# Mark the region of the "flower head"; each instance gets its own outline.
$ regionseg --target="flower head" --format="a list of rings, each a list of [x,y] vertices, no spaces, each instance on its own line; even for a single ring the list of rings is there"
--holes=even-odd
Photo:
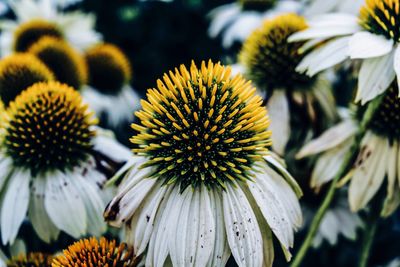
[[[269,119],[261,97],[255,94],[255,88],[239,75],[231,77],[230,68],[204,61],[199,68],[193,62],[189,70],[183,65],[167,74],[157,82],[157,88],[148,89],[147,100],[142,100],[142,110],[136,113],[141,123],[131,125],[138,133],[130,140],[138,146],[137,153],[115,176],[114,181],[124,175],[116,195],[106,208],[104,217],[113,226],[126,226],[126,240],[134,245],[135,252],[140,255],[146,251],[146,266],[163,266],[168,254],[174,266],[196,265],[201,266],[225,266],[231,251],[239,266],[271,266],[273,259],[273,246],[269,231],[273,231],[281,243],[286,255],[290,259],[289,247],[293,246],[293,232],[300,226],[302,218],[297,197],[301,195],[301,190],[276,157],[267,153],[270,145]]]
[[[28,51],[36,56],[54,73],[57,80],[70,86],[78,90],[87,82],[87,69],[86,64],[82,56],[64,41],[53,37],[44,37],[31,46]]]
[[[29,49],[31,45],[35,43],[41,38],[45,36],[50,36],[56,38],[63,39],[63,34],[57,25],[51,22],[45,20],[39,19],[35,19],[21,24],[16,28],[13,38],[14,44],[13,43],[14,51],[21,52],[25,52]]]
[[[209,187],[218,186],[224,187],[225,183],[235,180],[250,179],[249,171],[253,163],[262,159],[270,145],[270,133],[267,129],[269,124],[266,110],[262,105],[262,98],[254,95],[255,88],[241,77],[230,78],[230,71],[219,64],[214,64],[210,61],[207,66],[204,61],[199,70],[193,62],[189,72],[183,65],[173,73],[165,74],[162,81],[158,79],[157,88],[151,89],[147,92],[148,100],[142,100],[143,109],[135,113],[142,123],[131,125],[139,133],[130,140],[140,146],[135,151],[150,159],[146,165],[155,167],[154,175],[167,183],[179,183],[183,191],[188,186],[199,187],[202,183]]]
[[[109,241],[103,237],[99,240],[93,237],[89,239],[83,239],[76,242],[63,251],[63,254],[59,255],[53,260],[52,267],[75,267],[98,266],[121,267],[133,267],[138,265],[138,259],[134,253],[133,248],[123,243],[119,245],[117,245],[115,240]]]
[[[131,69],[129,60],[123,52],[116,46],[109,44],[101,44],[89,49],[86,53],[86,61],[88,65],[89,75],[89,85],[103,93],[114,95],[118,94],[122,89],[124,85],[129,83],[131,79]]]
[[[361,8],[359,17],[360,19],[360,24],[367,30],[377,35],[382,35],[389,39],[391,39],[395,42],[400,42],[400,0],[366,0],[364,6]]]
[[[51,264],[53,257],[50,255],[37,252],[33,252],[35,253],[29,253],[26,255],[21,255],[14,257],[7,262],[7,266],[10,267],[51,267]]]
[[[0,96],[5,105],[8,106],[9,102],[14,100],[21,92],[37,82],[44,82],[54,80],[54,74],[38,59],[35,56],[21,53],[12,55],[5,58],[0,61]]]
[[[13,159],[15,165],[30,169],[34,174],[38,172],[45,172],[56,169],[61,170],[71,169],[76,166],[79,166],[80,162],[85,160],[87,151],[92,147],[91,139],[95,133],[90,129],[97,122],[87,108],[82,102],[78,92],[67,86],[56,82],[49,83],[39,83],[35,84],[16,98],[16,100],[10,104],[8,111],[8,117],[5,123],[5,131],[3,141],[6,153]]]
[[[304,18],[295,14],[285,14],[264,22],[262,26],[254,31],[245,42],[240,55],[240,61],[246,68],[247,76],[263,89],[283,88],[288,89],[295,87],[308,87],[313,80],[305,74],[296,72],[295,68],[304,57],[305,55],[300,53],[299,49],[304,43],[289,43],[287,39],[293,34],[307,28],[306,22]]]

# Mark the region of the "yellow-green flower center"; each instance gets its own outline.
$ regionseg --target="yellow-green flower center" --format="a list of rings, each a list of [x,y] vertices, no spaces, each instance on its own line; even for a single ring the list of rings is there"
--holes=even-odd
[[[21,255],[14,257],[10,260],[7,263],[7,267],[51,267],[52,257],[52,256],[45,254],[36,252],[34,253],[30,253],[26,255]]]
[[[0,96],[5,105],[8,106],[9,102],[14,100],[21,92],[37,82],[44,82],[54,80],[54,75],[41,61],[32,55],[20,53],[12,55],[0,61]]]
[[[117,94],[120,92],[124,85],[129,83],[131,79],[131,67],[128,59],[118,47],[110,44],[102,44],[94,47],[85,53],[89,71],[89,84],[96,89],[103,93],[112,95]]]
[[[19,26],[14,33],[14,44],[13,46],[15,51],[20,52],[26,52],[32,44],[36,42],[42,37],[46,36],[50,36],[62,39],[63,35],[60,29],[55,24],[48,21],[39,19],[35,19],[24,23]]]
[[[207,187],[218,186],[224,187],[226,182],[240,179],[244,180],[250,177],[249,171],[255,161],[262,160],[262,156],[266,154],[270,145],[270,133],[267,129],[269,125],[267,111],[262,105],[262,98],[255,94],[255,88],[240,76],[230,77],[230,69],[210,61],[207,66],[204,61],[199,70],[193,62],[189,71],[182,65],[179,69],[164,75],[163,81],[158,80],[156,89],[148,89],[147,100],[142,100],[142,110],[135,114],[140,120],[140,124],[132,124],[133,128],[139,132],[130,140],[140,147],[135,151],[150,158],[146,166],[154,166],[154,175],[168,183],[178,183],[183,191],[188,186],[196,187],[204,183]]]
[[[87,68],[83,57],[63,40],[58,39],[51,37],[42,37],[39,41],[32,45],[28,51],[38,57],[54,74],[57,80],[70,86],[78,90],[87,82]]]
[[[260,89],[269,91],[275,89],[284,89],[289,90],[293,88],[308,88],[313,79],[302,73],[298,73],[295,69],[304,57],[304,54],[299,54],[299,48],[304,44],[300,42],[294,43],[288,43],[288,37],[294,33],[306,29],[307,25],[304,18],[295,14],[286,14],[264,22],[262,26],[253,32],[245,42],[239,56],[241,62],[246,68],[246,75],[258,85]]]
[[[96,238],[90,238],[77,241],[72,245],[68,247],[68,249],[64,250],[62,255],[56,257],[52,263],[52,267],[88,267],[92,266],[95,267],[99,266],[118,267],[133,267],[137,266],[139,262],[137,257],[134,256],[133,248],[123,243],[119,245],[117,245],[115,240],[109,241],[102,237],[99,242]]]
[[[382,35],[389,39],[391,39],[396,42],[400,42],[400,0],[366,0],[365,5],[361,9],[359,17],[360,19],[360,24],[367,30],[373,33],[378,35]]]
[[[19,95],[14,102],[11,102],[7,112],[4,127],[3,145],[7,155],[11,157],[15,165],[29,169],[34,176],[40,172],[45,172],[57,169],[62,171],[69,170],[85,161],[92,146],[91,140],[95,133],[92,128],[96,121],[83,103],[80,94],[72,88],[56,82],[51,82],[47,83],[38,83],[32,86]]]

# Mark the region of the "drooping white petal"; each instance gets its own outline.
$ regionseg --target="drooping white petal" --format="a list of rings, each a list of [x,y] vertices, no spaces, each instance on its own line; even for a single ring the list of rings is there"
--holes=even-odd
[[[210,198],[211,204],[213,211],[213,216],[216,227],[215,228],[215,237],[214,248],[210,257],[207,267],[212,267],[225,266],[229,258],[230,254],[229,243],[228,245],[226,234],[224,223],[224,217],[223,212],[222,201],[221,197],[217,191],[210,191]]]
[[[86,210],[88,227],[87,229],[88,233],[95,236],[99,236],[104,233],[107,228],[102,215],[106,205],[102,200],[100,196],[100,188],[95,184],[90,182],[83,177],[78,175],[70,182],[74,182],[76,188],[84,204]]]
[[[257,220],[248,200],[242,190],[239,186],[233,187],[232,185],[228,184],[225,191],[222,193],[225,225],[229,245],[236,262],[240,267],[254,267],[258,266],[261,267],[263,263],[263,248],[261,232]]]
[[[296,69],[299,72],[306,72],[308,75],[313,76],[318,73],[344,61],[349,57],[348,44],[350,37],[341,37],[328,42],[312,51],[307,55],[303,59]]]
[[[318,15],[313,17],[308,20],[308,24],[312,27],[316,27],[337,26],[341,26],[345,27],[348,26],[353,28],[355,33],[361,29],[358,22],[358,17],[353,14],[349,14],[337,12],[335,13],[331,13]]]
[[[2,190],[9,176],[10,172],[10,171],[12,168],[12,162],[11,158],[1,155],[1,157],[3,157],[0,161],[0,191]]]
[[[180,195],[177,197],[175,213],[171,219],[176,221],[172,222],[173,227],[171,228],[169,242],[170,254],[173,266],[206,266],[214,247],[215,235],[215,223],[212,214],[210,199],[208,190],[203,185],[200,189],[193,189],[189,187]]]
[[[283,246],[287,249],[292,247],[294,239],[294,231],[300,227],[302,223],[302,215],[299,203],[297,197],[291,188],[280,175],[270,168],[262,168],[259,174],[257,172],[254,182],[248,182],[249,188],[266,221]]]
[[[114,226],[119,227],[130,218],[131,218],[148,193],[153,187],[157,181],[156,179],[142,179],[133,187],[124,194],[122,195],[116,196],[108,206],[105,213],[109,223]],[[109,216],[106,214],[112,214]]]
[[[42,177],[38,177],[32,180],[31,193],[29,205],[28,215],[34,229],[40,238],[47,243],[56,240],[59,234],[59,230],[53,223],[49,217],[46,211],[45,207],[44,202],[46,191],[46,180]]]
[[[393,194],[391,197],[386,197],[381,214],[382,217],[388,217],[394,213],[398,208],[400,205],[400,188],[395,186]]]
[[[77,238],[86,233],[87,225],[87,215],[85,209],[84,203],[78,191],[73,183],[69,180],[76,177],[69,177],[57,170],[55,173],[47,176],[46,179],[46,191],[44,203],[47,212],[54,225],[68,234],[75,238]]]
[[[112,132],[98,128],[96,128],[97,134],[93,139],[94,147],[95,150],[100,152],[107,156],[116,161],[121,162],[127,161],[132,158],[132,152],[126,147],[117,141],[114,136]]]
[[[233,45],[235,41],[243,42],[250,34],[253,30],[257,28],[262,22],[262,16],[257,12],[245,12],[238,17],[229,27],[225,32],[223,36],[222,44],[225,48],[229,48]]]
[[[359,74],[358,81],[358,88],[355,102],[361,101],[362,105],[373,99],[377,96],[383,93],[390,85],[395,78],[395,71],[393,67],[394,61],[394,51],[384,56],[375,58],[367,59],[363,60]]]
[[[319,232],[323,237],[325,239],[332,245],[336,244],[338,238],[339,232],[339,227],[341,227],[341,225],[339,225],[338,219],[335,215],[334,211],[330,210],[328,210],[324,216],[321,222],[320,226],[318,230]]]
[[[159,208],[159,214],[157,214],[154,224],[154,229],[152,234],[150,240],[146,256],[146,262],[145,266],[162,267],[164,266],[164,263],[169,253],[169,249],[168,246],[170,229],[173,227],[171,215],[175,213],[176,208],[175,204],[178,197],[180,193],[179,190],[179,186],[174,186],[171,193],[168,197],[165,197]]]
[[[363,140],[361,147],[365,147],[364,148],[359,156],[350,185],[349,192],[349,203],[352,211],[357,211],[365,207],[366,205],[377,192],[383,182],[385,176],[387,153],[389,149],[384,139],[378,137],[371,133],[367,133]]]
[[[231,3],[233,4],[229,4],[221,6],[215,9],[210,12],[209,16],[211,19],[210,28],[209,26],[208,33],[209,35],[214,38],[218,36],[226,26],[230,24],[235,17],[240,13],[241,9],[239,5],[235,3]]]
[[[272,133],[272,144],[273,148],[278,154],[283,155],[286,145],[289,140],[290,136],[290,117],[289,104],[284,90],[276,90],[272,95],[267,104],[270,120],[270,124],[269,129]]]
[[[352,120],[345,120],[340,123],[324,132],[322,135],[315,139],[310,142],[301,149],[296,156],[298,158],[303,158],[308,156],[313,155],[332,149],[340,145],[355,134],[358,129],[356,122]]]
[[[127,241],[134,245],[134,250],[137,255],[141,255],[145,250],[149,242],[152,233],[154,228],[154,222],[156,218],[157,212],[160,205],[164,198],[166,198],[170,195],[171,191],[171,187],[162,186],[162,183],[156,184],[148,195],[144,200],[132,218],[130,225],[127,225]]]
[[[326,78],[319,77],[321,78],[318,78],[315,84],[312,89],[312,94],[314,99],[315,98],[317,102],[321,107],[328,120],[334,121],[338,116],[337,111],[335,97],[334,98],[331,82]]]
[[[340,224],[339,230],[347,239],[354,240],[356,239],[357,231],[357,229],[363,227],[363,223],[357,213],[352,213],[347,206],[346,207],[342,207],[338,208],[335,209],[335,213],[337,217]]]
[[[392,145],[388,144],[389,146],[388,156],[387,161],[387,174],[388,178],[387,193],[387,197],[390,198],[393,196],[394,191],[395,187],[398,187],[398,183],[397,185],[396,180],[397,175],[400,175],[397,173],[398,158],[398,152],[399,148],[398,141],[394,141]]]
[[[24,219],[25,219],[28,208],[29,198],[29,189],[30,175],[27,170],[16,169],[10,176],[7,184],[4,190],[1,209],[1,234],[3,245],[8,243],[12,244],[15,240],[19,229]]]
[[[352,59],[361,59],[377,57],[385,55],[391,52],[393,48],[393,40],[387,39],[383,36],[374,34],[366,31],[362,31],[364,32],[359,32],[355,34],[350,38],[349,43],[349,54]]]
[[[395,48],[394,59],[394,68],[397,78],[397,82],[399,86],[400,84],[400,48],[398,45],[396,49]],[[399,91],[399,98],[400,96],[400,89]]]

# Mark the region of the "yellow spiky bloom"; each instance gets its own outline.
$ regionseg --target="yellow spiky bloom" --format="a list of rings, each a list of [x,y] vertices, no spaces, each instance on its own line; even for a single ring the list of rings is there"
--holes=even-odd
[[[78,92],[64,84],[56,82],[49,82],[47,83],[36,83],[22,93],[12,102],[7,110],[4,126],[3,146],[5,149],[5,153],[11,157],[15,165],[27,168],[35,175],[40,172],[50,171],[54,169],[62,170],[69,170],[78,165],[87,158],[89,150],[92,146],[91,140],[94,135],[92,127],[98,121],[93,117],[93,113],[89,111],[87,105],[83,104],[82,99]]]
[[[360,19],[360,24],[367,30],[378,35],[382,35],[389,39],[391,39],[396,42],[400,42],[400,0],[366,0],[365,5],[361,9],[359,17]]]
[[[224,187],[224,183],[237,179],[250,179],[249,171],[253,163],[259,160],[267,153],[270,143],[269,121],[266,108],[262,106],[263,99],[255,93],[256,89],[247,81],[238,75],[231,79],[231,69],[209,61],[207,65],[204,61],[199,69],[193,61],[189,70],[183,65],[174,71],[164,75],[162,80],[157,80],[157,88],[149,89],[147,93],[147,100],[142,100],[142,110],[136,112],[136,116],[140,119],[140,123],[131,125],[139,133],[130,140],[139,147],[136,152],[149,158],[147,166],[154,166],[154,175],[168,183],[179,183],[183,191],[188,185],[198,186],[203,183],[209,187],[215,185]]]
[[[52,267],[87,267],[91,266],[118,267],[133,267],[138,265],[138,258],[134,254],[133,248],[123,243],[119,245],[117,245],[115,240],[109,241],[102,237],[99,242],[96,238],[92,238],[88,239],[83,239],[76,242],[63,251],[63,254],[58,256],[53,260]]]
[[[53,258],[51,255],[50,255],[37,252],[33,253],[30,253],[26,255],[21,254],[21,255],[14,257],[7,262],[7,267],[51,267],[51,263]]]
[[[84,58],[73,48],[65,41],[52,37],[46,37],[42,38],[37,42],[31,46],[28,52],[33,54],[39,58],[54,73],[57,80],[70,86],[78,90],[87,82],[87,67]]]
[[[54,80],[54,75],[41,61],[34,56],[26,53],[17,53],[0,60],[0,96],[5,105],[8,106],[9,102],[11,101],[24,90],[35,83]]]
[[[307,28],[306,20],[297,14],[289,14],[281,15],[265,21],[262,26],[257,29],[248,37],[243,46],[239,56],[240,61],[246,68],[246,74],[252,80],[263,90],[270,90],[278,88],[283,89],[290,89],[294,87],[308,87],[312,79],[305,74],[299,73],[295,70],[296,66],[301,62],[305,55],[300,53],[299,48],[304,44],[301,42],[293,43],[289,43],[288,39],[292,34]]]
[[[117,46],[110,44],[100,44],[90,49],[86,52],[86,59],[89,71],[89,84],[101,92],[108,94],[118,94],[124,85],[129,83],[131,79],[131,68],[129,60],[126,56]]]
[[[30,46],[36,42],[41,38],[45,36],[51,36],[57,38],[63,39],[63,34],[56,24],[45,20],[39,19],[34,19],[36,20],[31,20],[27,22],[23,23],[15,30],[13,38],[13,43],[14,51],[20,52],[24,52],[28,50]]]

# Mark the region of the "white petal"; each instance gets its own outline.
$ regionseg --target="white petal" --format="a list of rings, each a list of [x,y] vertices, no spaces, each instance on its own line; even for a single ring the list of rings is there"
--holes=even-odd
[[[262,238],[259,226],[253,211],[248,200],[239,186],[233,187],[232,185],[228,184],[225,191],[222,193],[223,197],[223,203],[225,226],[227,233],[228,242],[236,262],[241,267],[247,266],[250,267],[257,266],[261,267],[263,263],[263,249]]]
[[[330,13],[326,14],[322,14],[317,16],[315,16],[310,19],[309,18],[308,24],[313,27],[320,26],[318,27],[335,26],[347,26],[356,29],[354,32],[359,31],[360,27],[358,21],[358,17],[352,14],[340,13]]]
[[[213,216],[215,223],[216,227],[215,232],[215,237],[214,248],[209,260],[207,267],[214,267],[225,266],[229,258],[230,254],[229,244],[228,244],[225,230],[223,212],[222,201],[221,197],[217,191],[211,191],[210,194],[211,203],[213,210]]]
[[[209,17],[210,15],[211,21],[210,26],[208,30],[208,34],[213,38],[217,37],[223,30],[227,25],[231,24],[232,20],[240,13],[241,9],[239,5],[235,3],[231,4],[223,5],[219,7],[218,7],[210,12]]]
[[[170,229],[173,228],[171,215],[175,213],[175,206],[177,198],[180,195],[178,186],[175,186],[172,191],[170,195],[164,199],[160,206],[154,225],[154,230],[152,234],[150,239],[149,246],[146,256],[146,262],[145,266],[163,267],[169,252],[168,246]]]
[[[393,67],[394,61],[394,56],[393,52],[384,56],[375,58],[365,59],[362,64],[359,74],[358,83],[358,88],[356,98],[356,102],[361,101],[362,105],[373,99],[377,96],[383,93],[390,85],[395,78],[395,72]]]
[[[174,217],[175,221],[170,233],[170,254],[173,266],[206,266],[214,247],[215,235],[215,223],[212,214],[209,192],[203,185],[202,188],[193,190],[192,188],[188,187],[177,199]]]
[[[396,50],[395,48],[394,61],[394,68],[397,78],[397,82],[400,86],[400,46],[397,46]],[[400,89],[399,91],[399,98],[400,96]]]
[[[87,221],[88,225],[87,232],[92,235],[99,236],[105,232],[107,228],[102,215],[106,205],[102,200],[100,196],[100,188],[95,184],[90,182],[84,178],[79,176],[75,176],[73,181],[78,192],[85,206],[87,217]]]
[[[287,183],[274,171],[270,168],[263,168],[261,173],[257,175],[253,182],[248,182],[249,187],[252,194],[264,217],[271,229],[285,248],[292,247],[294,239],[294,231],[302,225],[302,216],[300,206],[296,195]]]
[[[222,43],[225,48],[229,48],[233,45],[235,41],[243,42],[250,34],[254,30],[262,23],[262,17],[259,13],[255,12],[247,12],[241,14],[229,27],[226,31],[223,36],[223,43]]]
[[[358,32],[352,36],[349,42],[349,51],[351,59],[361,59],[377,57],[385,55],[391,52],[393,47],[393,40],[387,39],[383,36],[364,31],[365,32]]]
[[[72,174],[71,177],[67,177],[61,172],[57,171],[57,172],[46,177],[46,182],[45,207],[48,214],[53,223],[61,230],[75,238],[77,238],[86,233],[87,225],[87,218],[84,203],[78,191],[70,180],[75,178]]]
[[[324,216],[321,222],[320,226],[318,230],[319,232],[323,237],[323,238],[327,239],[330,244],[332,245],[336,244],[338,238],[339,232],[339,228],[340,226],[334,213],[332,210],[328,210]]]
[[[385,140],[370,133],[364,137],[361,152],[357,161],[355,170],[350,184],[349,193],[349,202],[352,212],[357,211],[365,207],[366,205],[376,193],[379,189],[384,180],[386,167],[385,162],[387,159],[389,147],[387,147]]]
[[[145,199],[133,216],[130,225],[127,225],[127,236],[128,242],[134,245],[134,250],[137,255],[141,255],[145,250],[149,242],[152,233],[154,228],[154,222],[156,218],[157,212],[160,205],[164,198],[168,197],[171,192],[171,187],[162,186],[162,183],[157,183]]]
[[[115,161],[122,162],[129,160],[132,156],[132,152],[126,147],[120,143],[116,140],[112,133],[107,133],[109,132],[104,130],[97,127],[97,133],[98,133],[95,137],[93,141],[95,150],[100,152],[109,157]]]
[[[320,47],[316,48],[307,55],[303,59],[296,69],[299,72],[306,72],[308,75],[313,76],[318,73],[344,61],[349,57],[348,43],[350,37],[342,37],[330,41]]]
[[[315,139],[310,142],[301,149],[296,156],[298,158],[303,158],[308,156],[313,155],[332,149],[338,146],[347,141],[350,137],[354,136],[358,128],[356,122],[352,120],[346,120],[342,122],[324,132],[322,135]]]
[[[131,218],[148,193],[153,187],[158,180],[150,178],[151,179],[143,179],[140,181],[133,187],[124,194],[117,195],[107,207],[105,212],[105,216],[107,220],[112,226],[119,227]]]
[[[12,244],[15,240],[19,229],[22,223],[26,216],[29,200],[29,189],[30,175],[27,171],[21,170],[15,170],[8,179],[8,183],[3,196],[1,212],[1,224],[2,240],[3,244],[10,243]]]
[[[397,172],[397,166],[399,161],[398,156],[398,151],[399,147],[397,141],[394,141],[392,145],[388,144],[389,146],[388,156],[387,163],[388,163],[387,170],[388,181],[387,190],[388,192],[386,197],[391,198],[393,195],[395,187],[397,187],[398,186],[396,182]]]
[[[59,230],[53,223],[49,217],[46,211],[45,207],[44,202],[46,191],[46,180],[42,177],[38,177],[32,180],[32,184],[28,215],[34,229],[40,238],[47,243],[56,240],[59,234]]]
[[[272,144],[273,148],[278,154],[283,155],[286,145],[289,140],[290,136],[290,117],[289,104],[285,94],[285,90],[276,90],[272,95],[267,104],[270,120],[270,124],[269,129],[272,133]]]

